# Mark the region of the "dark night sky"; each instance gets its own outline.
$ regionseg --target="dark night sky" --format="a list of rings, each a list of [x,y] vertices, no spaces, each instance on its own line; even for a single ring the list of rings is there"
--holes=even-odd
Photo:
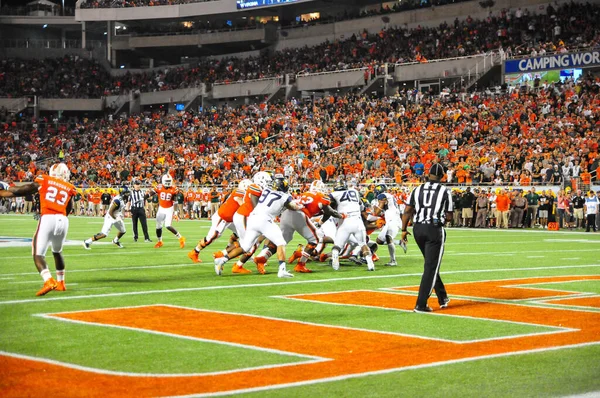
[[[34,0],[0,0],[0,3],[2,6],[21,7]],[[77,0],[65,0],[65,7],[75,7],[76,1]],[[62,0],[48,0],[60,5],[62,5]]]

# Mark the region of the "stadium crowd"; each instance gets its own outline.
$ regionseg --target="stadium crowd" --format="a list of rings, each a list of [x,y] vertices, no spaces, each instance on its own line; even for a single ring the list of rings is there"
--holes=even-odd
[[[81,3],[80,8],[127,8],[136,7],[159,6],[164,6],[184,4],[200,2],[217,1],[219,0],[87,0]]]
[[[144,92],[166,90],[196,86],[201,83],[232,82],[291,74],[341,70],[364,67],[376,70],[384,63],[402,63],[478,54],[500,49],[509,55],[536,54],[561,52],[580,47],[596,47],[600,42],[600,33],[597,22],[600,18],[600,6],[587,4],[565,4],[556,9],[548,5],[547,14],[534,15],[518,10],[513,14],[503,11],[498,15],[479,20],[468,17],[463,21],[455,20],[453,24],[443,24],[435,28],[420,27],[413,29],[397,27],[369,33],[365,31],[334,43],[328,42],[312,47],[284,50],[258,57],[220,59],[204,59],[194,66],[169,68],[154,73],[132,74],[112,77],[93,61],[70,57],[41,62],[10,59],[0,60],[0,96],[14,97],[35,94],[45,97],[70,97],[81,98],[123,94],[135,89]]]
[[[515,90],[508,94],[490,97],[475,95],[461,99],[453,95],[442,99],[412,91],[404,91],[393,97],[374,99],[363,96],[328,97],[314,102],[289,101],[284,103],[215,108],[199,115],[185,112],[169,115],[149,114],[111,121],[94,119],[42,129],[35,123],[32,129],[26,121],[5,123],[0,140],[0,172],[11,181],[27,181],[43,170],[44,159],[56,158],[58,147],[72,171],[72,181],[81,186],[120,184],[135,176],[154,181],[167,170],[174,170],[177,180],[196,185],[225,185],[265,169],[285,174],[294,183],[310,182],[314,177],[329,181],[342,177],[366,184],[388,178],[397,183],[414,183],[422,180],[424,172],[436,158],[447,167],[447,181],[465,185],[482,184],[529,186],[533,183],[567,185],[574,176],[587,185],[599,175],[598,139],[600,98],[598,81],[590,74],[577,83],[553,84],[530,91]]]

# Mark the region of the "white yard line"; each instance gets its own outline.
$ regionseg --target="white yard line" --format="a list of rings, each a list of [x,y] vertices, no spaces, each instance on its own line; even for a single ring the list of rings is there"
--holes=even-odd
[[[190,288],[182,288],[158,290],[112,293],[88,295],[53,297],[46,296],[42,298],[0,301],[0,305],[32,303],[47,303],[51,301],[78,300],[81,299],[90,299],[108,297],[119,297],[140,295],[161,294],[186,292],[205,291],[237,289],[242,288],[261,288],[267,286],[282,286],[311,284],[334,283],[359,280],[384,279],[393,278],[418,277],[423,276],[421,271],[417,273],[386,275],[376,275],[366,276],[329,279],[285,281],[261,283],[217,286],[209,286]],[[593,268],[600,268],[600,264],[587,264],[585,265],[571,265],[539,267],[510,268],[500,269],[465,270],[444,272],[443,275],[460,274],[472,274],[483,273],[506,272],[513,273],[523,271],[553,270],[562,269]]]

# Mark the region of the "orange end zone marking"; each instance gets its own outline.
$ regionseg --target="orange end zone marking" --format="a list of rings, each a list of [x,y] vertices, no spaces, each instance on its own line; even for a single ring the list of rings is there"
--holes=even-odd
[[[562,305],[573,306],[587,307],[600,309],[600,296],[593,296],[591,297],[582,297],[563,299],[551,300],[545,301],[545,303]]]
[[[114,374],[28,358],[0,354],[0,397],[39,396],[41,390],[49,396],[125,397],[170,396],[269,389],[278,386],[298,385],[419,366],[485,357],[584,344],[598,344],[600,340],[600,313],[463,300],[453,300],[450,307],[442,313],[506,320],[574,329],[550,335],[531,335],[495,340],[471,342],[460,344],[451,342],[339,327],[312,324],[279,319],[157,305],[153,306],[55,314],[56,318],[99,325],[125,327],[250,346],[330,359],[331,360],[280,366],[276,365],[268,369],[250,369],[224,374],[177,376]],[[293,298],[330,303],[369,305],[411,310],[416,297],[402,294],[363,291],[330,294],[293,296]],[[428,315],[413,314],[428,320]]]
[[[508,300],[520,300],[572,295],[574,293],[565,291],[548,289],[537,289],[526,287],[521,287],[521,285],[541,284],[552,282],[563,282],[593,280],[600,280],[600,276],[563,276],[501,280],[467,283],[455,283],[446,285],[449,295]],[[410,291],[419,291],[419,286],[409,286],[393,288],[393,290]]]

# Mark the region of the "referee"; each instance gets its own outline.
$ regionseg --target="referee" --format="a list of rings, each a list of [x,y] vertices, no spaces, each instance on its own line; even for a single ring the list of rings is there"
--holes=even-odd
[[[142,190],[140,188],[140,184],[138,180],[135,180],[133,184],[134,188],[131,192],[131,209],[133,233],[134,237],[134,241],[138,242],[138,220],[140,221],[145,238],[145,242],[151,242],[148,231],[146,214],[145,207],[145,202],[147,198],[147,194]]]
[[[429,170],[429,181],[415,188],[410,194],[406,208],[402,218],[402,239],[405,243],[409,234],[406,228],[412,216],[413,218],[413,231],[415,240],[424,257],[424,270],[420,285],[416,306],[413,312],[425,313],[434,311],[426,304],[434,288],[441,308],[446,308],[450,300],[440,276],[439,271],[442,259],[446,237],[444,225],[452,220],[453,208],[451,192],[439,183],[444,175],[444,167],[440,164],[435,162]]]

